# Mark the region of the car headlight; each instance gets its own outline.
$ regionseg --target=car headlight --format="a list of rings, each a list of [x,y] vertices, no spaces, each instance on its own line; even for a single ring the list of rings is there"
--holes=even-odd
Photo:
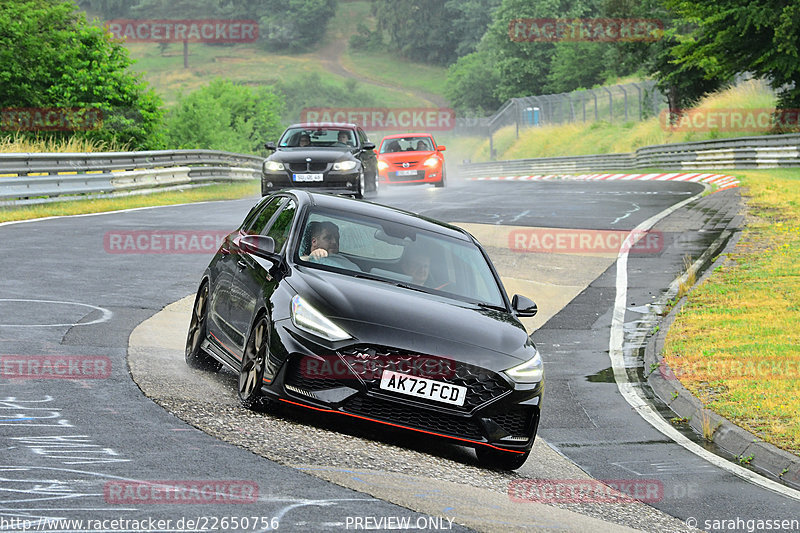
[[[345,171],[354,169],[358,163],[355,161],[348,160],[344,161],[335,162],[333,166],[333,170],[340,171]]]
[[[435,157],[429,157],[424,163],[424,165],[430,167],[434,167],[439,165],[439,159]]]
[[[295,295],[292,299],[291,304],[291,316],[293,324],[300,329],[326,339],[333,341],[339,341],[351,338],[352,337],[328,319],[299,296]]]
[[[285,166],[283,163],[275,161],[266,161],[264,164],[264,169],[270,171],[280,171],[285,170]]]
[[[537,349],[532,359],[510,369],[505,370],[505,373],[515,381],[519,383],[536,383],[542,380],[543,376],[543,362]]]
[[[378,162],[378,169],[382,171],[388,169],[389,165],[385,161],[381,160],[379,161]]]

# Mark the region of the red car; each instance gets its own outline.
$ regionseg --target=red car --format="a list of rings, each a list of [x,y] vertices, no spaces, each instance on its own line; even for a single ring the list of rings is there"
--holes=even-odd
[[[390,135],[383,138],[379,146],[378,161],[378,170],[379,180],[383,183],[432,183],[437,187],[444,187],[446,181],[444,158],[442,152],[446,150],[444,145],[437,145],[432,135],[425,133],[407,133]]]

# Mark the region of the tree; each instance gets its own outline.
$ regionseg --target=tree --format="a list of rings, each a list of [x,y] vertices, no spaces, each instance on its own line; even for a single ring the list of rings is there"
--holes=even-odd
[[[213,149],[244,153],[260,153],[265,140],[277,138],[282,131],[281,116],[283,109],[283,100],[267,87],[254,88],[236,84],[228,80],[216,79],[207,86],[179,98],[179,102],[167,117],[167,137],[170,146],[183,149]]]
[[[461,115],[481,116],[493,111],[499,107],[502,102],[494,95],[499,82],[499,75],[485,52],[474,52],[461,58],[448,69],[445,91],[446,96],[456,111]]]
[[[52,131],[42,135],[57,137],[79,136],[94,140],[127,143],[133,148],[157,148],[161,146],[160,127],[162,117],[159,98],[139,77],[127,69],[132,63],[125,48],[101,27],[88,24],[85,17],[70,0],[18,0],[0,3],[0,106],[5,108],[78,109],[102,114],[102,127],[94,127],[87,131]]]
[[[711,76],[731,78],[738,73],[748,72],[767,79],[772,88],[778,93],[778,109],[800,109],[800,4],[795,0],[717,0],[713,2],[700,2],[684,0],[667,0],[667,5],[686,21],[696,24],[696,28],[678,44],[675,50],[679,63],[707,72]]]

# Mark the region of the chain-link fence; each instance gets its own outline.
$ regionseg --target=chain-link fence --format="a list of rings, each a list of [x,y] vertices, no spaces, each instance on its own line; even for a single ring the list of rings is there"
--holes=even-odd
[[[668,106],[665,96],[658,90],[654,81],[645,81],[557,94],[541,95],[510,99],[495,113],[490,117],[461,118],[457,119],[455,133],[465,135],[488,135],[491,145],[496,131],[508,126],[515,126],[518,137],[520,128],[580,122],[604,121],[612,123],[640,121],[657,115]],[[494,158],[494,150],[492,145],[492,157]]]

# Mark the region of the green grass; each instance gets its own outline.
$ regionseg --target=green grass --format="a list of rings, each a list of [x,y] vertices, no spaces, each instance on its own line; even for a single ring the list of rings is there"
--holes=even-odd
[[[258,180],[226,184],[217,184],[198,188],[142,195],[138,195],[115,198],[88,198],[75,201],[57,202],[45,204],[15,207],[0,207],[0,222],[24,220],[46,217],[106,212],[143,207],[180,204],[207,201],[224,200],[244,198],[252,196],[256,198],[260,193],[260,184]]]
[[[505,127],[494,134],[494,143],[499,159],[511,159],[632,152],[645,146],[696,141],[709,139],[759,135],[768,133],[768,127],[757,131],[699,131],[671,130],[657,116],[641,122],[619,122],[609,123],[605,121],[568,124],[521,129],[517,139],[515,126]],[[717,92],[703,99],[697,109],[711,110],[728,109],[767,109],[775,107],[775,97],[763,82],[751,81],[734,88]],[[489,160],[489,142],[486,138],[477,148],[473,158],[474,162]]]
[[[664,351],[665,359],[684,385],[713,410],[756,434],[765,440],[796,454],[800,454],[800,352],[800,185],[800,169],[730,171],[742,181],[749,210],[748,220],[740,241],[723,266],[717,269],[707,281],[692,290],[669,331]]]
[[[253,44],[217,45],[189,43],[188,69],[183,67],[183,43],[170,44],[162,51],[157,43],[131,43],[126,45],[136,63],[132,66],[162,97],[167,105],[174,105],[180,92],[187,93],[208,84],[210,80],[219,77],[251,85],[273,85],[280,81],[288,83],[302,79],[312,73],[318,73],[324,80],[343,86],[349,78],[332,72],[326,66],[326,47],[332,45],[341,52],[344,68],[352,68],[355,75],[364,78],[357,81],[359,88],[367,92],[376,106],[397,107],[426,107],[432,105],[425,97],[416,94],[417,89],[441,95],[446,69],[407,62],[389,56],[384,52],[359,52],[350,57],[347,47],[348,40],[354,29],[356,20],[369,20],[370,3],[366,1],[340,3],[335,17],[331,20],[328,31],[316,49],[302,54],[277,54],[266,51]],[[323,108],[329,104],[321,101],[312,104]]]

